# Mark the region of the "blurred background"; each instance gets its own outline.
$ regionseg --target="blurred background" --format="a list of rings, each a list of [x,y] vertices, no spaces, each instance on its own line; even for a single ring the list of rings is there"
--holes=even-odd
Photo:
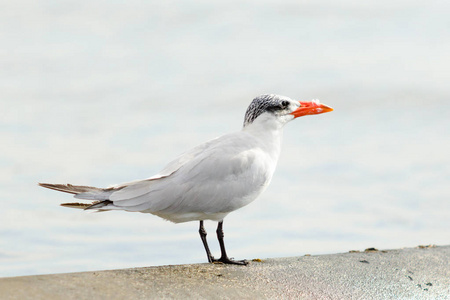
[[[198,233],[198,222],[173,224],[149,214],[119,212],[91,213],[60,207],[59,203],[73,201],[70,195],[39,188],[36,182],[69,183],[105,187],[112,184],[150,177],[176,156],[195,145],[225,133],[241,129],[245,109],[256,95],[275,92],[299,100],[319,99],[335,109],[333,113],[297,119],[286,126],[281,157],[270,187],[252,204],[229,215],[224,222],[225,239],[230,257],[246,259],[344,252],[372,247],[383,249],[416,246],[422,244],[449,245],[450,211],[450,25],[448,1],[260,1],[56,1],[6,0],[0,6],[0,204],[0,276],[11,276],[206,262],[206,257]],[[220,254],[215,234],[216,222],[207,221],[206,226],[213,253]]]

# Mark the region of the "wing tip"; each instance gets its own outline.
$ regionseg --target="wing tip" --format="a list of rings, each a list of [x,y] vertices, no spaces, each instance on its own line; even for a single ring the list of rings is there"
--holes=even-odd
[[[60,184],[42,183],[38,183],[39,186],[50,189],[58,191],[63,192],[74,194],[79,193],[73,189],[77,187],[70,184]]]

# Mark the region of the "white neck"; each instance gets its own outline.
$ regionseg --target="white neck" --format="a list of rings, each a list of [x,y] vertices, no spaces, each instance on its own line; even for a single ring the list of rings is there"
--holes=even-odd
[[[243,128],[244,131],[253,132],[258,134],[262,134],[265,132],[281,132],[285,124],[294,118],[290,116],[287,118],[278,118],[271,114],[267,113],[264,113],[259,116],[250,124],[246,124]]]
[[[266,148],[268,152],[272,154],[277,161],[281,149],[281,145],[283,133],[283,128],[286,122],[277,118],[270,114],[262,114],[256,119],[251,123],[246,125],[242,130],[250,134],[259,139],[262,143],[264,148]]]

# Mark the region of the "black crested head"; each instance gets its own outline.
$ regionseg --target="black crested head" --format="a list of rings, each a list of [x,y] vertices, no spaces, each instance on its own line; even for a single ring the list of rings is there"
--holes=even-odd
[[[272,113],[286,109],[290,103],[290,99],[286,97],[273,94],[265,94],[257,97],[253,99],[253,100],[247,109],[246,114],[245,112],[244,126],[251,124],[255,119],[263,113],[268,112],[272,112]]]

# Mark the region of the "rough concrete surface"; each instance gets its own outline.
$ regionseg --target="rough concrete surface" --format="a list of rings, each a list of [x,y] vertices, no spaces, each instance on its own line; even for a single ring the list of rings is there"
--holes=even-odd
[[[441,247],[425,247],[380,251],[376,250],[360,252],[328,255],[267,259],[260,261],[253,261],[247,266],[241,266],[214,264],[200,264],[165,266],[91,272],[0,278],[0,299],[165,299],[169,298],[186,299],[450,299],[450,245]]]

